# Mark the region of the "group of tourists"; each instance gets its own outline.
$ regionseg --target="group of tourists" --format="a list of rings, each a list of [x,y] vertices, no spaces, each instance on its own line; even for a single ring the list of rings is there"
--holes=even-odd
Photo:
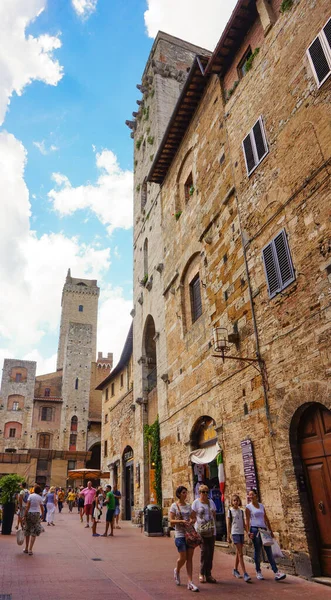
[[[187,578],[187,589],[194,592],[199,592],[199,587],[193,583],[193,555],[196,547],[201,546],[199,583],[218,583],[212,575],[213,560],[216,535],[216,507],[213,501],[209,497],[209,487],[203,484],[199,486],[199,497],[191,504],[187,502],[188,489],[184,486],[179,486],[176,490],[177,501],[170,506],[169,525],[175,528],[175,544],[179,554],[174,572],[175,585],[181,584],[180,573],[182,567],[186,564]],[[252,540],[254,547],[254,560],[257,580],[264,580],[260,567],[262,546],[265,550],[276,581],[284,580],[286,575],[278,570],[272,550],[274,535],[263,504],[258,501],[257,491],[253,488],[248,494],[248,502],[244,513],[242,503],[238,494],[233,494],[227,516],[228,534],[228,542],[232,541],[236,548],[235,563],[232,575],[238,579],[243,577],[245,582],[251,582],[251,578],[246,570],[243,555],[243,546],[246,532],[249,540]],[[238,569],[242,569],[242,575]]]
[[[90,528],[90,516],[92,523],[92,536],[97,537],[101,536],[97,532],[97,525],[101,520],[103,506],[107,507],[105,531],[101,537],[107,537],[110,526],[110,536],[114,536],[114,528],[121,529],[119,523],[121,494],[115,484],[113,492],[109,484],[104,491],[101,487],[94,489],[90,480],[85,488],[83,486],[76,491],[69,487],[66,493],[62,488],[46,485],[44,490],[37,484],[29,490],[25,482],[21,483],[17,499],[18,506],[17,515],[18,519],[16,529],[21,526],[24,532],[25,540],[25,548],[23,552],[29,555],[33,555],[33,548],[36,539],[44,530],[41,522],[47,522],[47,527],[55,526],[54,517],[57,506],[60,513],[66,500],[70,513],[76,504],[82,522],[85,514],[86,520],[86,528]]]

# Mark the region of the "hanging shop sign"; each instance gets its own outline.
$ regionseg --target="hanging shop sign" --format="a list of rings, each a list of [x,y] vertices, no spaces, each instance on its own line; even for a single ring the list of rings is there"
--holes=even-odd
[[[246,485],[246,489],[247,493],[253,488],[258,488],[257,483],[257,478],[255,462],[253,448],[251,440],[248,439],[241,441],[241,445],[242,453],[244,468],[244,473]]]
[[[123,456],[124,462],[129,462],[133,460],[133,450],[131,449],[126,452],[125,452]]]

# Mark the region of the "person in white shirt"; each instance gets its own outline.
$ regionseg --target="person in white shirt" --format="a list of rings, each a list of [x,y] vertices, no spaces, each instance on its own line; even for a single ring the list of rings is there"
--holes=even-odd
[[[196,529],[202,538],[199,582],[217,583],[216,579],[212,576],[212,570],[214,550],[216,537],[216,507],[213,501],[208,498],[209,492],[208,486],[201,484],[199,488],[199,498],[193,501],[192,508],[191,519],[196,522]]]
[[[241,508],[242,504],[241,500],[238,494],[233,494],[231,501],[231,505],[228,511],[228,516],[227,529],[228,533],[227,540],[230,543],[232,539],[236,549],[235,566],[233,573],[234,577],[241,578],[241,575],[238,569],[239,563],[243,571],[244,582],[250,582],[251,578],[246,571],[243,556],[244,532],[247,531],[244,514],[244,512]]]
[[[33,551],[32,550],[36,539],[40,534],[42,530],[41,521],[41,517],[43,517],[44,510],[43,501],[41,495],[42,491],[39,485],[35,485],[33,494],[30,494],[26,505],[23,522],[25,538],[25,548],[23,552],[26,554],[33,555]]]

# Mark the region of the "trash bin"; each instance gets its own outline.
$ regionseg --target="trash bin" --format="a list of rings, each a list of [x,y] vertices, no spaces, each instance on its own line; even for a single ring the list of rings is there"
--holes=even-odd
[[[163,536],[162,517],[162,509],[157,505],[148,504],[144,509],[144,531],[145,535],[150,536]]]

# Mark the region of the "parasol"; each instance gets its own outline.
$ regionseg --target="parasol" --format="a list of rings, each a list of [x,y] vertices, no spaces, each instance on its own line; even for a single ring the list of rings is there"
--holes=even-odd
[[[109,479],[110,477],[110,472],[104,472],[100,470],[96,469],[92,469],[84,468],[83,469],[69,470],[68,473],[68,479]]]

